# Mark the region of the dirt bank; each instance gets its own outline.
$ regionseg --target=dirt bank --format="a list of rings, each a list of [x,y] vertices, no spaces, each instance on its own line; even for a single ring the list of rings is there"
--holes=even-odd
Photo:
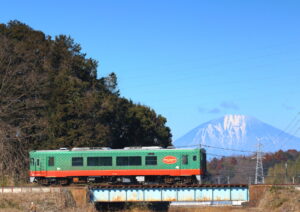
[[[35,204],[38,212],[42,211],[45,212],[95,212],[96,210],[93,204],[89,203],[84,191],[81,189],[71,189],[69,190],[65,189],[60,192],[46,193],[27,193],[5,194],[0,194],[0,212],[20,212],[29,211],[31,201]],[[235,207],[229,206],[221,207],[191,206],[183,207],[185,206],[173,206],[169,208],[169,212],[232,212],[263,212],[267,211],[278,212],[300,212],[300,190],[295,189],[293,186],[272,186],[264,187],[260,186],[257,191],[253,190],[252,196],[255,196],[254,201],[247,204],[248,205]],[[141,204],[138,206],[129,204],[123,211],[129,212],[133,211],[136,212],[141,211],[146,212],[150,211],[146,205]],[[121,208],[123,207],[113,207],[109,206],[109,211],[116,211],[113,209]],[[105,210],[105,207],[100,209],[100,211]],[[156,206],[153,211],[158,211]]]
[[[298,190],[293,186],[257,186],[254,188],[252,188],[250,196],[253,199],[247,205],[239,207],[225,206],[227,207],[206,207],[202,206],[194,207],[189,206],[187,207],[179,206],[170,208],[169,212],[213,212],[270,212],[268,211],[277,212],[300,212],[300,190]]]
[[[60,211],[69,212],[95,212],[94,206],[92,204],[80,205],[76,205],[76,202],[70,192],[66,190],[61,192],[49,193],[28,193],[6,194],[0,194],[0,212],[26,212],[30,211],[32,201],[38,212],[42,211],[45,212],[62,212]]]

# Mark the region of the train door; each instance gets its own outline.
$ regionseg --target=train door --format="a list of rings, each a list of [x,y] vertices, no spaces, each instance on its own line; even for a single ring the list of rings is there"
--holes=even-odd
[[[55,164],[51,164],[55,162],[54,161],[53,157],[47,156],[45,159],[44,163],[45,167],[44,171],[45,169],[45,173],[47,176],[47,172],[49,168],[49,166],[53,165]]]
[[[46,170],[46,166],[45,157],[42,156],[40,159],[40,171],[45,171]]]
[[[187,170],[189,167],[189,155],[187,154],[183,154],[181,158],[181,164],[180,171],[180,175],[185,175],[187,174],[185,170]]]
[[[39,174],[43,174],[40,172],[45,170],[45,158],[41,156],[37,156],[39,157],[36,157],[35,162],[35,171],[39,173]]]
[[[36,157],[35,160],[34,165],[34,169],[36,173],[40,174],[40,170],[41,172],[40,167],[40,157]]]
[[[202,175],[206,175],[206,168],[207,170],[206,163],[207,163],[206,158],[206,153],[205,149],[200,149],[200,168]]]
[[[37,158],[33,158],[33,163],[32,164],[34,173],[35,172],[37,171],[37,167],[36,162],[37,162]]]

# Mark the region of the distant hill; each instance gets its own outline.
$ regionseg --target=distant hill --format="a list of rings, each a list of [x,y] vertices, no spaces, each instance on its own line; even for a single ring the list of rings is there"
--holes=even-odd
[[[263,144],[262,150],[265,152],[274,152],[280,149],[284,150],[291,149],[300,149],[300,138],[291,135],[283,131],[261,121],[253,117],[242,115],[227,115],[220,118],[202,124],[193,129],[175,141],[173,145],[178,148],[202,144],[217,147],[228,149],[235,149],[251,151],[256,151],[256,144],[259,142]],[[246,155],[252,153],[231,151],[221,149],[205,147],[209,153],[224,155]]]

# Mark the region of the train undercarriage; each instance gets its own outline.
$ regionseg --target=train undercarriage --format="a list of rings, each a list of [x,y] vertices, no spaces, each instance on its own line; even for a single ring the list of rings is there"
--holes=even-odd
[[[199,174],[198,176],[99,176],[91,176],[69,177],[65,177],[59,178],[51,177],[53,178],[47,177],[35,177],[32,181],[37,183],[41,185],[58,185],[81,184],[92,184],[96,183],[99,184],[103,183],[108,184],[114,184],[118,185],[123,184],[151,184],[155,183],[156,184],[160,183],[169,184],[192,184],[201,182],[201,178]]]

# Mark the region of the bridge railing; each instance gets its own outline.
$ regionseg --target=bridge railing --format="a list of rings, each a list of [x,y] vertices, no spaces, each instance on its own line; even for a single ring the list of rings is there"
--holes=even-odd
[[[216,202],[225,201],[242,201],[249,201],[249,192],[248,187],[242,186],[238,187],[230,186],[223,187],[219,186],[213,187],[200,187],[183,187],[171,188],[165,187],[147,188],[143,187],[139,188],[107,188],[103,187],[97,188],[90,188],[91,196],[91,200],[95,202],[142,202],[146,201],[151,202],[159,202],[157,201],[166,202],[205,202],[218,201]]]

